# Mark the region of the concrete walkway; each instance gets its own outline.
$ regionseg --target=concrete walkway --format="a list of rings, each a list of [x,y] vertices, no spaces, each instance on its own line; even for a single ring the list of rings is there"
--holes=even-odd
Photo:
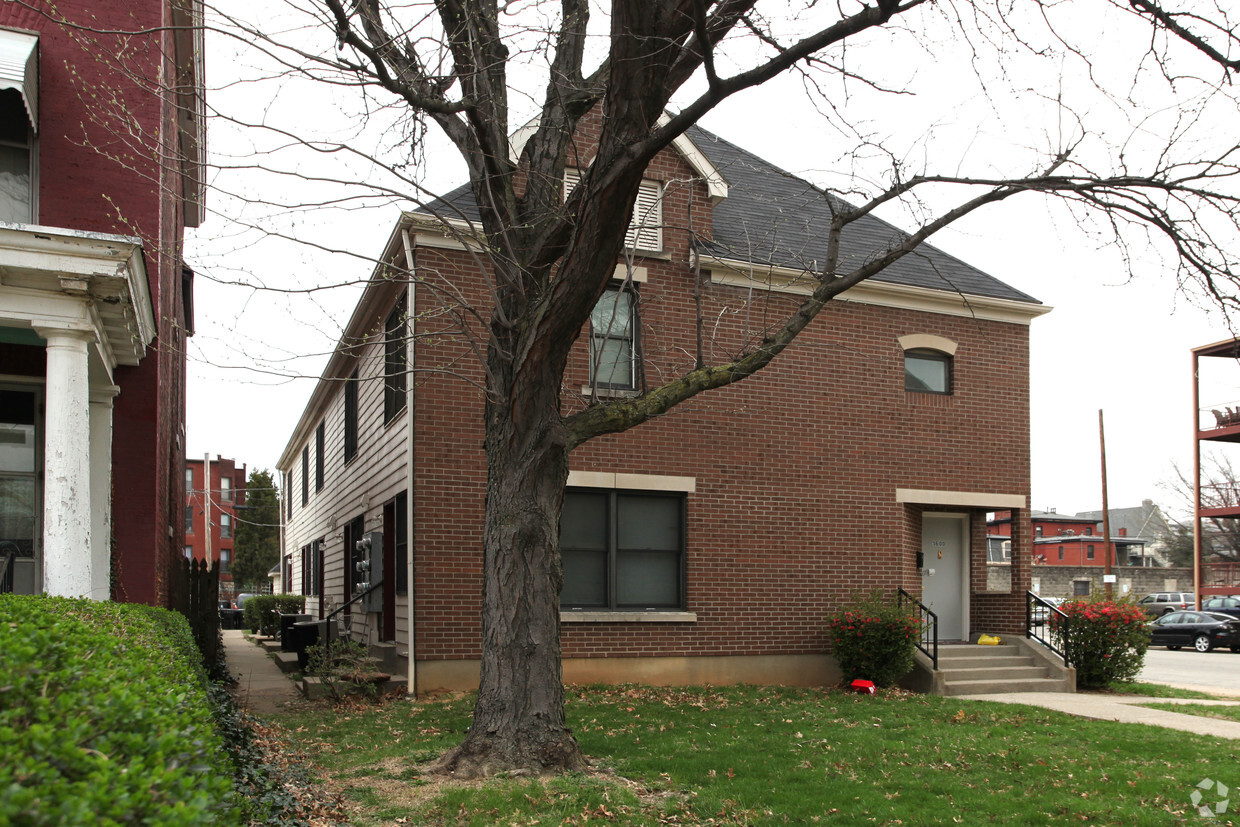
[[[1240,706],[1240,701],[1156,698],[1141,696],[1105,695],[1093,693],[1033,693],[957,696],[953,699],[963,701],[974,700],[1031,705],[1093,719],[1145,724],[1199,734],[1231,739],[1240,739],[1240,722],[1210,718],[1139,706],[1150,703],[1171,704],[1194,704],[1228,706]]]
[[[264,649],[246,637],[244,630],[222,630],[228,668],[238,681],[233,693],[240,708],[260,717],[272,714],[288,702],[301,698],[293,681],[277,665]]]

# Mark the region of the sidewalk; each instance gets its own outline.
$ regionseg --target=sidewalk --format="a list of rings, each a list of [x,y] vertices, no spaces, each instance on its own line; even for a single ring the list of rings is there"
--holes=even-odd
[[[1193,733],[1231,739],[1240,739],[1240,722],[1209,718],[1158,709],[1142,708],[1141,704],[1153,703],[1168,704],[1194,704],[1228,706],[1240,706],[1240,701],[1178,699],[1137,696],[1104,695],[1092,693],[1030,693],[956,696],[956,701],[976,700],[1037,706],[1087,718],[1152,725]]]
[[[285,703],[301,698],[292,679],[283,673],[263,648],[246,638],[244,630],[223,630],[222,634],[229,671],[237,678],[237,684],[233,691],[239,708],[260,717],[277,712]]]

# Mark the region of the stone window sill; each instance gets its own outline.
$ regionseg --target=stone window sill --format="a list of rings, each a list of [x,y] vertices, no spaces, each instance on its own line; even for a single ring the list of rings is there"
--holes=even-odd
[[[676,623],[697,622],[696,612],[661,611],[655,612],[593,611],[561,611],[560,618],[562,623]]]

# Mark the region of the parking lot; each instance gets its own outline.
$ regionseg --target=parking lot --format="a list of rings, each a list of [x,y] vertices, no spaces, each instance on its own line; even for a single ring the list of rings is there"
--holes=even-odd
[[[1137,680],[1189,687],[1200,687],[1210,691],[1229,690],[1240,697],[1240,654],[1234,654],[1224,649],[1202,654],[1189,648],[1178,651],[1170,651],[1163,647],[1152,647],[1147,652],[1144,666]]]

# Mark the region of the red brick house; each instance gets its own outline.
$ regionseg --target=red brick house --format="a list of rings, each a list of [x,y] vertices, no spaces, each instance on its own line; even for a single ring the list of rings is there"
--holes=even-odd
[[[184,553],[187,558],[198,560],[209,559],[219,570],[221,596],[233,595],[232,576],[229,569],[231,561],[239,508],[245,507],[247,473],[245,464],[238,466],[234,459],[226,459],[218,456],[214,459],[186,459],[184,472],[185,498],[184,531],[185,538]]]
[[[830,304],[792,347],[754,378],[681,404],[657,422],[589,442],[572,452],[561,532],[565,579],[560,613],[566,681],[829,683],[838,673],[824,650],[823,616],[854,593],[904,588],[939,612],[941,639],[964,639],[983,631],[1016,632],[1023,622],[1029,556],[1015,569],[1011,591],[989,592],[986,581],[986,514],[1008,508],[1026,531],[1029,478],[1029,324],[1048,309],[1036,300],[936,249],[926,247]],[[353,611],[354,634],[404,657],[416,691],[475,686],[480,652],[481,532],[485,480],[480,369],[462,338],[441,333],[452,308],[436,285],[450,282],[465,298],[485,306],[487,280],[471,250],[476,212],[466,187],[440,202],[447,226],[424,213],[403,214],[328,366],[276,466],[284,475],[285,589],[308,595],[308,611],[324,616],[377,576],[358,572],[355,540],[382,531],[374,566],[382,565],[382,587],[373,604]],[[566,413],[617,395],[640,394],[681,369],[695,342],[697,295],[710,331],[705,346],[723,354],[757,332],[764,313],[779,314],[807,290],[833,204],[825,193],[706,131],[696,128],[654,159],[630,231],[631,251],[579,341],[562,393]],[[902,233],[870,217],[845,236],[843,255],[860,261]]]
[[[1034,565],[1091,566],[1105,567],[1106,541],[1102,535],[1100,518],[1096,519],[1091,515],[1063,515],[1053,512],[1033,512],[1029,518],[1033,534],[1032,551]],[[1162,564],[1154,554],[1145,554],[1145,539],[1138,537],[1129,537],[1126,527],[1119,527],[1111,538],[1109,545],[1112,566],[1154,567]],[[1010,562],[1011,512],[997,512],[989,524],[990,562]]]
[[[186,337],[192,333],[191,273],[182,260],[183,230],[202,220],[203,113],[201,8],[197,0],[60,0],[0,5],[0,566],[7,568],[0,589],[167,604],[171,562],[181,555],[182,533]]]

